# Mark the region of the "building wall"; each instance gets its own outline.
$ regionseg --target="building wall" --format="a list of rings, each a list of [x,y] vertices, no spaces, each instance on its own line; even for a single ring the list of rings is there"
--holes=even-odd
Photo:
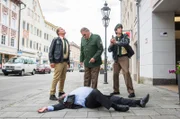
[[[19,7],[18,8],[17,4],[13,3],[11,0],[7,0],[7,2],[4,2],[4,0],[1,0],[0,3],[0,65],[1,65],[6,62],[8,59],[17,54],[17,49],[18,31],[18,23],[19,13],[18,15]],[[5,41],[4,39],[5,37]],[[1,66],[0,67],[1,69]]]
[[[38,0],[24,0],[22,1],[26,4],[26,8],[22,10],[21,30],[20,41],[20,50],[22,51],[22,55],[26,56],[35,57],[39,63],[47,63],[48,61],[48,53],[50,44],[53,38],[57,36],[55,32],[56,31],[56,27],[48,22],[46,22],[42,13],[40,5]],[[28,23],[29,25],[29,31],[28,28]],[[23,40],[24,38],[24,42],[23,44]]]
[[[140,19],[140,79],[146,83],[146,81],[149,83],[156,85],[157,84],[163,84],[167,81],[170,84],[174,82],[175,76],[176,75],[169,74],[169,70],[171,69],[175,69],[175,60],[176,62],[175,55],[175,35],[174,16],[174,12],[168,12],[152,13],[154,5],[159,1],[157,0],[141,0],[139,9]],[[136,9],[135,3],[132,11],[131,4],[132,0],[128,0],[128,1],[123,0],[122,5],[122,15],[123,19],[122,19],[124,27],[125,30],[132,29],[133,31],[133,35],[131,40],[131,44],[136,53],[136,46],[137,28]],[[132,58],[132,74],[136,74],[137,72],[137,56],[134,55]],[[167,32],[167,36],[162,36],[162,32]],[[136,77],[135,75],[134,78]]]
[[[136,4],[134,0],[122,0],[122,20],[123,28],[125,32],[128,31],[131,33],[130,40],[130,44],[132,47],[135,53],[135,55],[131,57],[130,62],[130,71],[132,75],[133,80],[137,80],[138,67],[136,66],[138,66],[137,61],[138,61],[137,58],[138,58],[137,55],[137,13]]]
[[[144,78],[152,78],[153,76],[153,62],[152,55],[153,57],[152,37],[152,9],[149,0],[142,0],[140,6],[140,75],[141,79]]]
[[[78,69],[78,68],[80,61],[79,63],[80,57],[80,47],[76,44],[74,42],[70,42],[70,51],[71,51],[70,55],[70,59],[74,64],[74,68],[77,69]]]
[[[169,70],[171,69],[175,69],[175,60],[176,62],[175,55],[176,57],[175,48],[175,27],[174,16],[174,12],[166,12],[161,13],[154,13],[153,16],[152,20],[153,24],[152,23],[153,30],[152,34],[153,40],[153,78],[158,79],[163,79],[167,80],[170,79],[175,79],[175,75],[169,74]],[[167,36],[162,34],[166,32],[167,34]]]

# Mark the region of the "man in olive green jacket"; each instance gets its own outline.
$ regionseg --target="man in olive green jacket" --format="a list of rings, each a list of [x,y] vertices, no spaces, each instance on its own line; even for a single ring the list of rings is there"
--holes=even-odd
[[[100,66],[102,63],[102,61],[101,56],[103,51],[103,47],[102,43],[101,38],[100,36],[96,34],[92,34],[89,30],[88,28],[83,27],[80,32],[81,32],[82,36],[81,43],[80,62],[82,66],[84,61],[85,70],[84,77],[84,86],[86,86],[90,87],[90,86],[95,89],[97,88],[98,78],[100,67]]]

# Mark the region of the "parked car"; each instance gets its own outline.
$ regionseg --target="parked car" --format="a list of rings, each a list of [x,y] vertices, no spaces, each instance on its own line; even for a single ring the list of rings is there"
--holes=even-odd
[[[20,74],[18,75],[22,76],[26,73],[31,73],[33,76],[35,73],[36,66],[35,59],[28,57],[16,56],[18,57],[14,57],[8,60],[8,62],[3,65],[2,70],[2,71],[4,74],[6,76],[10,74]]]
[[[72,64],[71,63],[69,68],[67,68],[67,72],[73,72],[74,70],[74,65]]]
[[[36,71],[36,73],[40,73],[44,74],[49,73],[50,74],[51,73],[51,69],[49,65],[41,64],[42,65],[38,65]]]
[[[82,66],[79,68],[79,72],[84,72],[85,71],[84,66]]]

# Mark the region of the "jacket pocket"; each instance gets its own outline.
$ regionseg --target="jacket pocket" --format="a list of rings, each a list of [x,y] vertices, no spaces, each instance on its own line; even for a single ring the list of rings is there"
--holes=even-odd
[[[55,51],[54,54],[54,59],[58,60],[59,58],[60,60],[61,52],[59,51]]]

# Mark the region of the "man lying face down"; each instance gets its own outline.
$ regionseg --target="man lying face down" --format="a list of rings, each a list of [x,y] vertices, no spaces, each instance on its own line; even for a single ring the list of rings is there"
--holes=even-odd
[[[80,87],[70,92],[72,93],[62,95],[59,99],[59,103],[55,105],[44,107],[41,108],[37,111],[40,113],[50,111],[61,110],[67,108],[75,109],[80,108],[96,108],[102,106],[109,110],[112,107],[115,111],[124,112],[128,111],[129,109],[129,107],[137,107],[135,106],[145,107],[147,102],[149,101],[149,94],[147,94],[144,98],[137,100],[131,99],[127,99],[122,97],[114,96],[115,95],[109,96],[103,95],[98,89],[94,89],[89,87]]]

